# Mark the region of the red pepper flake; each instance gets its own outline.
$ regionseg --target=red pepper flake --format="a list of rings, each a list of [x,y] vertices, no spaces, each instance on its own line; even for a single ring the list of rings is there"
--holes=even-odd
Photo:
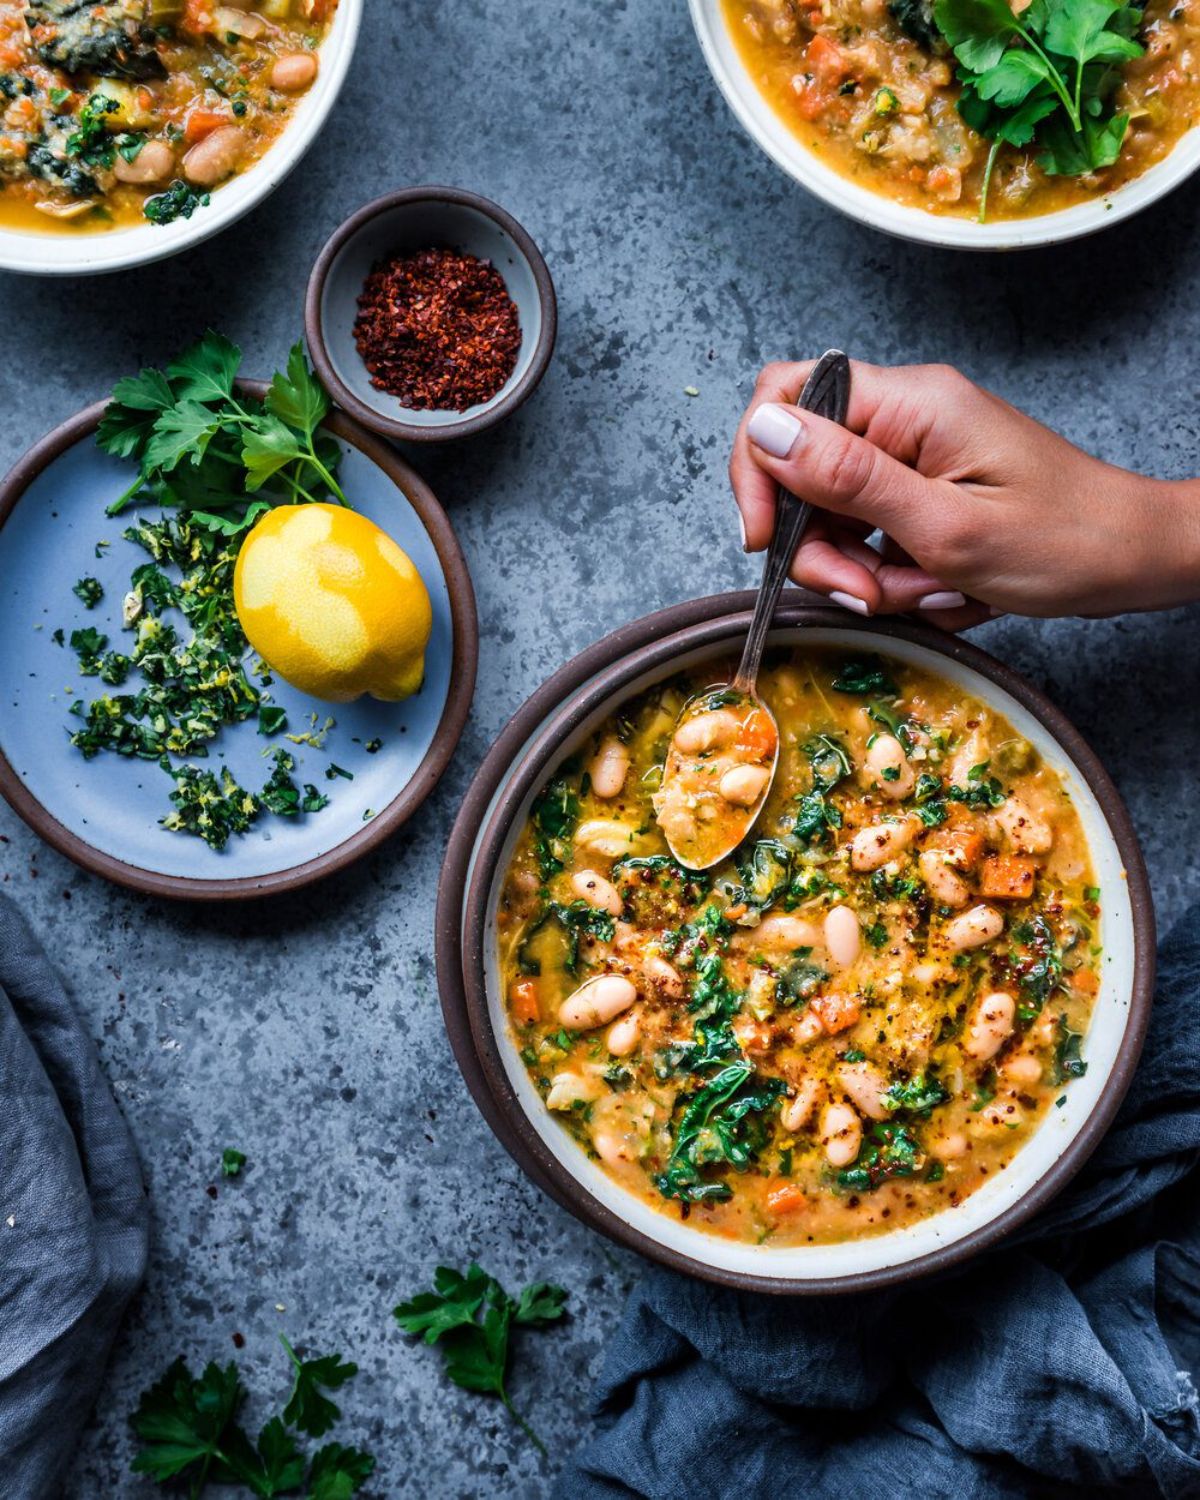
[[[464,411],[491,398],[507,383],[515,366],[522,339],[518,311],[499,272],[488,261],[446,248],[432,248],[394,257],[375,266],[364,284],[354,329],[356,343],[374,387],[394,396],[408,409]]]

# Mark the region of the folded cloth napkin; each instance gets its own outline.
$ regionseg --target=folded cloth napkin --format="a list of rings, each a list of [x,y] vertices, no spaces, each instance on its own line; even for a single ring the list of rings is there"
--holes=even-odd
[[[637,1495],[662,1500],[801,1496],[880,1500],[1064,1495],[1200,1496],[1200,1152],[1200,909],[1195,909],[1165,945],[1151,1027],[1136,1078],[1109,1134],[1067,1190],[1020,1232],[957,1273],[859,1297],[784,1299],[735,1293],[655,1270],[634,1290],[607,1356],[595,1400],[596,1435],[572,1458],[555,1489],[563,1500]]]
[[[134,1144],[102,1074],[94,1046],[30,928],[10,901],[0,896],[0,1495],[6,1500],[47,1500],[58,1493],[80,1432],[95,1399],[113,1339],[127,1303],[144,1274],[148,1242],[148,1208]]]

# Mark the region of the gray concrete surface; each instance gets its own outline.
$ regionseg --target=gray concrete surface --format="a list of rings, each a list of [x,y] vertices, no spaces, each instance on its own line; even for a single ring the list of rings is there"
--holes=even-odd
[[[621,622],[686,595],[752,583],[757,569],[741,554],[724,472],[730,434],[762,361],[837,344],[876,361],[948,359],[1107,458],[1168,476],[1196,472],[1197,194],[1193,189],[1093,241],[1044,253],[985,258],[907,248],[842,219],[787,182],[739,131],[704,70],[682,0],[368,1],[365,31],[346,91],[322,139],[282,191],[234,230],[190,254],[140,273],[77,283],[0,278],[7,356],[0,371],[0,464],[141,362],[163,360],[211,321],[245,345],[249,373],[271,370],[298,333],[306,272],[326,234],[356,206],[391,187],[438,180],[482,190],[512,209],[543,247],[557,282],[562,320],[557,354],[540,393],[508,424],[469,445],[413,456],[452,515],[474,573],[482,621],[480,680],[472,721],[446,780],[400,838],[363,866],[294,900],[219,912],[138,899],[74,869],[0,806],[2,879],[39,927],[88,1018],[144,1160],[155,1226],[150,1275],[123,1336],[67,1492],[78,1499],[152,1493],[128,1475],[127,1416],[140,1390],[176,1354],[227,1359],[237,1330],[251,1387],[266,1398],[286,1384],[277,1331],[357,1358],[364,1372],[345,1395],[343,1435],[378,1454],[377,1496],[543,1495],[558,1457],[582,1436],[589,1383],[637,1266],[539,1197],[492,1139],[462,1087],[441,1028],[430,952],[435,879],[454,810],[482,753],[518,702],[566,656]],[[995,622],[977,639],[1044,686],[1091,738],[1126,793],[1147,849],[1163,928],[1197,895],[1195,610],[1112,622]],[[549,1276],[570,1287],[575,1317],[563,1331],[526,1343],[513,1397],[548,1440],[545,1465],[497,1406],[449,1388],[435,1354],[398,1336],[389,1309],[437,1264],[473,1256],[510,1282]],[[207,1195],[221,1147],[237,1143],[252,1160],[244,1181]]]

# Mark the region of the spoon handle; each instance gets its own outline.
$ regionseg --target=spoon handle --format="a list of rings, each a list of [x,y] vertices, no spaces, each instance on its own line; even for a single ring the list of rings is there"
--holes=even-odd
[[[748,635],[733,687],[747,696],[753,693],[769,629],[794,556],[812,515],[812,507],[780,486],[778,490],[775,525]],[[845,424],[848,407],[851,372],[848,357],[839,350],[830,350],[823,355],[810,374],[797,403],[800,409],[814,412],[840,424]]]

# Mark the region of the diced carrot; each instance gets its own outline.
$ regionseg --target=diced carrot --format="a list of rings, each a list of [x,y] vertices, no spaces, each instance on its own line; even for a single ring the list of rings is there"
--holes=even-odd
[[[972,819],[965,823],[943,827],[936,830],[925,839],[923,847],[940,850],[948,855],[955,868],[965,871],[973,870],[977,866],[985,848],[985,836]]]
[[[1033,893],[1037,867],[1034,859],[1016,855],[1001,854],[989,856],[982,864],[979,885],[979,893],[986,897],[1005,900],[1028,899]]]
[[[232,115],[221,111],[198,109],[193,109],[187,117],[184,128],[184,139],[190,144],[200,141],[215,130],[231,123]]]
[[[209,0],[185,0],[183,13],[180,24],[184,31],[197,35],[205,33],[213,23],[212,5]]]
[[[766,1206],[771,1214],[780,1217],[802,1210],[807,1207],[807,1199],[799,1187],[789,1183],[783,1183],[767,1191]]]
[[[1082,995],[1093,996],[1099,991],[1099,977],[1091,970],[1079,970],[1071,974],[1070,979],[1071,988]]]
[[[807,81],[796,91],[796,110],[802,119],[812,121],[821,117],[831,102],[830,98],[815,81]]]
[[[769,716],[761,710],[756,708],[751,711],[742,722],[736,742],[736,748],[765,760],[774,754],[777,743],[777,731]]]
[[[805,52],[806,63],[824,85],[838,84],[851,73],[851,63],[843,48],[830,38],[821,33],[810,39]]]
[[[832,1035],[840,1032],[856,1024],[860,1017],[861,1012],[858,1000],[855,996],[833,993],[814,997],[809,1003],[811,1009],[819,1019],[826,1032]]]
[[[526,978],[513,983],[510,995],[510,1005],[514,1020],[521,1025],[530,1024],[539,1020],[540,1014],[537,986],[532,979]]]

